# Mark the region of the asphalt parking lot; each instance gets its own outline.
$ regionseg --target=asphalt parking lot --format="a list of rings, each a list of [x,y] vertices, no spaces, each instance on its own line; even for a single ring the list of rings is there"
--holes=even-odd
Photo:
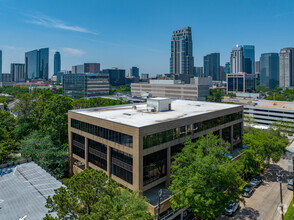
[[[280,171],[281,174],[283,174],[282,192],[283,196],[283,203],[286,209],[292,198],[293,192],[287,189],[287,183],[289,178],[292,178],[293,173],[288,171],[288,165],[286,161],[287,158],[282,158],[278,163],[274,164],[270,164],[267,168],[264,173],[263,179],[263,183],[257,188],[250,198],[245,198],[245,205],[241,203],[241,208],[235,213],[233,217],[222,216],[217,219],[220,220],[232,219],[237,220],[252,220],[256,219],[265,220],[277,220],[281,219],[281,214],[279,206],[280,204],[280,185],[277,180],[277,176],[276,174]]]

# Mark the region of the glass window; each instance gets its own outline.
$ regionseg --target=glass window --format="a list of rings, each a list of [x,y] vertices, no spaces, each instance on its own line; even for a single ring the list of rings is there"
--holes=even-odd
[[[74,133],[72,133],[72,153],[75,154],[80,157],[84,159],[85,157],[85,139],[84,137]]]
[[[116,176],[131,184],[133,183],[133,159],[132,155],[126,153],[118,150],[116,149],[111,149],[111,162],[112,166],[111,173]]]

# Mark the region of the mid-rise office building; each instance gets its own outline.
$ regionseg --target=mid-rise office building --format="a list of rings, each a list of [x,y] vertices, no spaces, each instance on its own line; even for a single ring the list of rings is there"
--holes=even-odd
[[[48,80],[49,74],[49,48],[42,48],[44,49],[30,51],[25,53],[25,69],[26,79],[29,80],[35,79]]]
[[[130,76],[133,77],[139,78],[140,77],[139,72],[139,68],[137,67],[131,67],[130,70]]]
[[[86,168],[90,168],[100,170],[104,172],[111,178],[123,186],[131,190],[137,190],[147,197],[151,214],[155,215],[158,198],[157,195],[159,188],[167,192],[167,188],[170,183],[170,169],[173,158],[180,152],[184,145],[186,137],[190,137],[192,141],[196,141],[200,136],[208,134],[212,132],[231,144],[231,150],[243,145],[242,144],[243,118],[243,107],[238,105],[181,100],[172,100],[164,98],[148,99],[145,104],[114,106],[86,109],[72,110],[68,112],[68,127],[70,162],[70,168],[71,172],[76,173],[81,171]],[[171,205],[169,201],[171,193],[162,198],[160,213],[165,214]],[[174,216],[170,216],[172,220]]]
[[[262,53],[260,59],[260,85],[270,88],[274,88],[279,85],[279,54],[277,53]]]
[[[256,88],[256,78],[255,74],[239,73],[231,73],[227,75],[227,93],[234,92],[240,92],[247,93],[254,92]]]
[[[99,77],[98,74],[66,74],[62,76],[63,78],[63,94],[72,98],[73,99],[85,98],[102,96],[107,95],[109,95],[109,82],[107,78]]]
[[[294,85],[294,48],[284,48],[282,49],[281,49],[279,57],[279,76],[280,74],[279,86],[284,89],[287,88],[293,87]]]
[[[243,47],[238,45],[236,45],[236,47],[232,50],[230,58],[230,63],[231,73],[235,73],[244,72],[243,70],[244,60],[244,54]]]
[[[223,81],[226,81],[227,77],[228,74],[231,73],[230,62],[226,62],[225,64],[224,71],[224,77]]]
[[[245,73],[250,74],[255,74],[255,46],[251,45],[243,45],[244,58],[244,62],[243,63],[244,67],[243,69]]]
[[[199,77],[204,77],[204,74],[203,67],[194,67],[194,76]]]
[[[84,63],[84,64],[72,66],[72,72],[73,74],[88,73],[99,73],[100,71],[100,63]]]
[[[131,83],[131,92],[133,96],[140,96],[143,94],[149,93],[153,97],[163,97],[176,99],[199,100],[205,100],[205,96],[209,94],[209,89],[212,85],[212,78],[208,77],[204,78],[195,77],[190,80],[190,84],[182,84],[180,80],[150,80],[150,83]]]
[[[256,74],[260,73],[260,61],[256,61],[255,64],[255,72]]]
[[[55,52],[54,57],[54,75],[58,75],[56,74],[59,73],[61,70],[61,57],[60,52],[56,51],[58,52]]]
[[[219,81],[220,79],[220,53],[212,53],[205,56],[204,57],[204,77],[206,77],[211,76],[213,81]]]
[[[26,81],[25,70],[25,64],[13,63],[12,62],[10,69],[11,78],[12,82],[18,83],[19,82],[24,82]]]
[[[115,86],[124,85],[126,80],[125,79],[125,70],[123,69],[114,68],[110,69],[105,69],[103,70],[103,74],[105,74],[109,76],[109,84],[113,86]]]
[[[171,43],[171,47],[170,68],[170,73],[173,74],[177,74],[181,75],[182,78],[189,81],[190,80],[188,79],[193,77],[193,72],[194,62],[193,51],[192,38],[191,27],[186,27],[182,29],[174,31],[173,32]]]
[[[11,75],[10,73],[2,73],[2,79],[1,77],[0,87],[5,86],[12,86],[13,84],[12,80]]]

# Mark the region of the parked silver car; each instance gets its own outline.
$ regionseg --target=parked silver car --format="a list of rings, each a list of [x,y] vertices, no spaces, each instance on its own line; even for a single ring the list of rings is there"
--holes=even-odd
[[[224,214],[230,216],[231,216],[237,211],[240,206],[240,202],[236,201],[233,202],[226,207],[225,210]]]
[[[288,183],[287,187],[289,190],[293,190],[293,179],[290,179]]]

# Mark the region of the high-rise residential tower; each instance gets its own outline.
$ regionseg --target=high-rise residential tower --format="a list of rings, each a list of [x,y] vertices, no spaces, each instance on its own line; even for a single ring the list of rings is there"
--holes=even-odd
[[[243,45],[244,59],[243,66],[244,64],[243,71],[246,73],[251,74],[255,74],[255,46],[251,45]]]
[[[284,89],[286,88],[293,87],[294,85],[294,48],[284,48],[282,49],[281,49],[279,57],[279,71],[280,77],[279,86]]]
[[[191,27],[186,27],[182,29],[174,31],[173,32],[171,43],[171,47],[170,68],[170,73],[173,74],[178,74],[183,75],[188,78],[193,76],[194,59],[193,54],[192,36],[191,31]]]
[[[279,85],[279,54],[277,53],[262,53],[260,59],[260,85],[270,88],[274,88]]]
[[[60,52],[56,51],[58,52],[55,52],[54,57],[54,75],[58,75],[56,74],[61,71],[61,57]]]
[[[42,48],[44,49],[30,51],[25,53],[25,69],[26,79],[30,80],[35,79],[48,80],[49,74],[49,48]]]
[[[230,61],[231,73],[235,73],[244,72],[243,70],[244,54],[243,47],[238,45],[236,45],[235,49],[234,47],[231,53]]]
[[[10,70],[11,78],[12,82],[18,83],[19,82],[25,82],[25,64],[12,63],[11,66]]]
[[[204,57],[204,77],[206,77],[211,76],[213,80],[218,81],[220,80],[220,53],[212,53],[205,56]]]
[[[137,67],[131,67],[130,71],[130,75],[131,77],[135,77],[139,78],[139,68]]]

